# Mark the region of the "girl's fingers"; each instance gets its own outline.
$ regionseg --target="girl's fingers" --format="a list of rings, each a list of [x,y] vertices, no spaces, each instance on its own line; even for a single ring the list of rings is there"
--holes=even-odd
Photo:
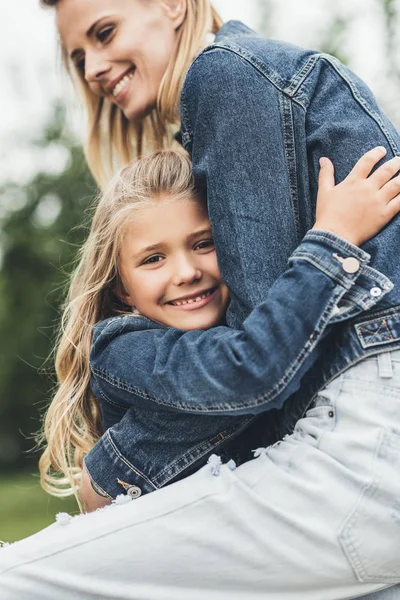
[[[382,187],[381,192],[383,194],[386,201],[388,203],[394,199],[395,199],[398,194],[400,194],[400,174],[398,176],[392,179]],[[400,169],[397,168],[396,172]],[[400,164],[400,159],[399,162]]]
[[[334,166],[332,162],[326,157],[322,157],[319,162],[320,166],[318,186],[320,192],[325,191],[332,189],[335,185],[334,172]]]
[[[379,167],[370,177],[371,182],[374,182],[379,189],[388,184],[388,183],[400,169],[400,157],[396,156]]]
[[[356,164],[348,176],[353,179],[366,179],[371,172],[373,168],[386,154],[386,149],[382,146],[378,146],[363,155]]]
[[[399,194],[388,203],[386,208],[387,214],[389,220],[393,219],[400,211],[400,194]]]

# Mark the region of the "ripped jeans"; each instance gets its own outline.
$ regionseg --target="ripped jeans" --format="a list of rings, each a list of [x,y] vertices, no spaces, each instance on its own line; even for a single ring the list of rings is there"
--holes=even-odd
[[[187,479],[123,505],[116,505],[88,515],[59,518],[57,523],[31,537],[0,550],[0,587],[2,600],[100,600],[203,600],[205,595],[212,600],[290,600],[337,600],[360,597],[382,600],[400,599],[400,586],[384,589],[400,580],[400,352],[396,350],[366,359],[337,377],[320,392],[313,406],[297,424],[294,433],[270,448],[257,450],[257,458],[233,470],[231,465],[219,465],[217,458]]]

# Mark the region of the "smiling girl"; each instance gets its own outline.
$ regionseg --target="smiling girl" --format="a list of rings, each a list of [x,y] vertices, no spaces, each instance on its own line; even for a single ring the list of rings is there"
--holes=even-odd
[[[166,151],[151,156],[125,168],[108,187],[96,208],[90,234],[82,250],[82,259],[73,278],[57,358],[57,366],[60,386],[46,418],[47,448],[41,460],[42,481],[48,491],[58,494],[63,481],[53,474],[53,469],[64,474],[75,493],[79,485],[84,455],[93,490],[83,482],[82,499],[87,508],[97,508],[127,489],[137,497],[184,477],[204,463],[216,449],[227,460],[234,458],[238,465],[251,458],[251,450],[264,444],[273,424],[272,414],[233,416],[171,413],[136,395],[124,382],[136,380],[143,360],[149,372],[156,371],[158,359],[151,349],[150,338],[158,345],[168,344],[175,337],[175,354],[182,344],[208,346],[221,381],[224,369],[239,379],[247,375],[238,362],[238,356],[259,354],[258,360],[267,366],[276,359],[268,355],[266,340],[272,337],[279,346],[295,345],[291,352],[298,353],[302,343],[277,331],[274,325],[283,309],[287,323],[285,331],[298,328],[298,296],[306,284],[312,286],[307,315],[308,327],[317,329],[316,341],[323,336],[339,299],[345,300],[348,281],[334,283],[339,263],[336,251],[341,251],[340,233],[349,242],[361,243],[400,210],[397,184],[388,181],[400,166],[400,158],[390,161],[368,180],[370,192],[363,186],[370,169],[384,152],[379,148],[366,155],[342,184],[334,188],[329,160],[326,167],[326,179],[321,179],[318,216],[314,234],[302,243],[292,259],[292,266],[279,280],[266,301],[253,311],[242,333],[223,326],[229,299],[228,289],[221,279],[205,199],[195,187],[189,159],[183,152]],[[315,265],[307,265],[301,254],[305,252],[327,255],[323,269]],[[193,370],[203,366],[193,364],[182,354],[180,360],[184,369]],[[218,326],[219,348],[214,346],[208,332]],[[123,423],[128,411],[128,422],[135,421],[135,429],[127,432]],[[331,234],[318,235],[317,230],[329,225]],[[112,389],[103,386],[107,382],[121,382]],[[346,257],[347,263],[358,262],[357,258]],[[91,451],[103,431],[107,432]],[[97,415],[100,407],[102,416],[101,425]],[[359,271],[348,267],[349,274]],[[281,305],[280,311],[275,305],[277,299]]]

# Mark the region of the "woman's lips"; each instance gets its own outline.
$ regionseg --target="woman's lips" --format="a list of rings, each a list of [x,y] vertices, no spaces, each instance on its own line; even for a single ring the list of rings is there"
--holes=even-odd
[[[190,303],[182,304],[177,306],[169,303],[168,304],[171,308],[176,310],[191,311],[196,310],[205,306],[215,299],[219,291],[219,287],[214,289],[214,291],[209,295],[197,301],[193,301]]]
[[[113,93],[113,98],[116,103],[121,104],[123,103],[128,93],[135,73],[135,69],[134,69],[128,73],[125,77],[127,78],[125,83],[121,90],[116,96]]]

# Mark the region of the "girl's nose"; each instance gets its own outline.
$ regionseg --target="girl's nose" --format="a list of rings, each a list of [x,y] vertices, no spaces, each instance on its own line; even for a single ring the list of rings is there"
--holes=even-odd
[[[182,258],[176,262],[175,267],[175,271],[172,278],[174,285],[178,285],[177,286],[194,282],[200,280],[202,277],[202,272],[192,261]]]

